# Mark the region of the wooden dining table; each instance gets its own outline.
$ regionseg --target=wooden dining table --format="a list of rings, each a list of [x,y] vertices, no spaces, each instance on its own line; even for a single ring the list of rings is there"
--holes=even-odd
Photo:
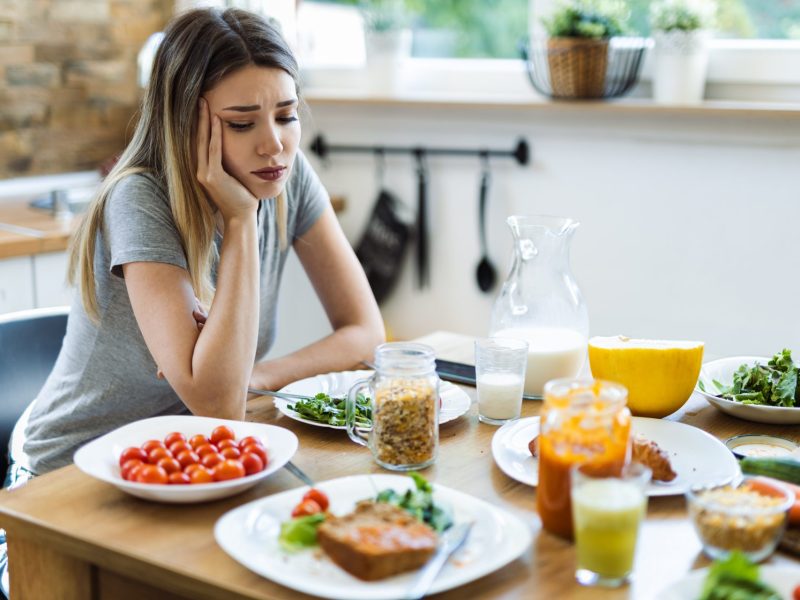
[[[165,504],[138,499],[87,475],[72,465],[33,479],[21,488],[0,493],[0,524],[8,533],[12,599],[21,600],[246,599],[304,598],[309,597],[252,573],[225,553],[215,541],[213,527],[223,514],[248,502],[303,485],[283,468],[243,494],[200,504]],[[633,582],[619,589],[586,588],[575,582],[575,545],[542,530],[535,508],[535,489],[511,479],[498,468],[492,456],[491,441],[498,428],[478,422],[474,388],[462,387],[473,401],[466,415],[440,426],[440,452],[436,463],[423,473],[430,481],[463,491],[513,513],[530,527],[534,542],[519,558],[483,578],[435,596],[442,599],[619,598],[650,599],[691,570],[709,564],[688,518],[683,495],[651,497],[637,546]],[[317,482],[348,475],[385,472],[375,464],[368,450],[351,442],[344,431],[302,424],[279,413],[270,398],[259,398],[248,403],[247,420],[277,425],[294,431],[301,443],[292,461]],[[683,408],[667,418],[697,427],[723,440],[737,434],[753,432],[772,434],[800,441],[796,427],[763,425],[726,416],[695,394]],[[439,358],[472,363],[472,338],[438,331],[419,340],[434,347]],[[797,568],[800,585],[800,560],[778,550],[765,564],[789,565]],[[537,415],[542,404],[536,400],[523,402],[522,417]]]

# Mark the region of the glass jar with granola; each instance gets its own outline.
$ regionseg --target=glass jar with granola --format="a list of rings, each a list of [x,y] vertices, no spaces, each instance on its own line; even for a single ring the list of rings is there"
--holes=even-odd
[[[380,345],[375,352],[376,373],[371,377],[358,382],[351,388],[347,400],[347,430],[351,439],[370,448],[377,463],[385,468],[393,470],[409,470],[425,468],[435,461],[438,448],[438,422],[439,418],[438,377],[435,371],[434,350],[422,344],[393,342]],[[355,422],[355,402],[360,393],[370,398],[372,413],[372,427],[358,427]]]

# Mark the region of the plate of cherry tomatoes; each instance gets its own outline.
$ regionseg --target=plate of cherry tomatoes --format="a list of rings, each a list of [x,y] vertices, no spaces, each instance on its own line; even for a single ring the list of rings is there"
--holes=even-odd
[[[73,456],[76,466],[90,476],[112,484],[123,491],[144,499],[173,503],[195,503],[227,497],[244,491],[284,466],[292,458],[298,447],[297,437],[289,430],[271,425],[194,416],[161,416],[137,421],[119,428],[81,447]]]

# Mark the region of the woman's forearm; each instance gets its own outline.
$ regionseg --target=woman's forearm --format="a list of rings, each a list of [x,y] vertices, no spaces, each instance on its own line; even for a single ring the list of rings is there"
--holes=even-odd
[[[365,367],[359,363],[364,360],[372,361],[375,347],[385,340],[385,336],[382,323],[370,323],[346,325],[339,328],[328,336],[286,356],[257,363],[253,369],[251,384],[255,388],[276,390],[290,383],[316,374]]]
[[[197,340],[192,358],[192,378],[193,398],[197,414],[209,414],[240,419],[244,417],[246,394],[257,344],[259,305],[259,260],[256,216],[254,212],[226,221],[217,273],[216,293],[205,324]]]

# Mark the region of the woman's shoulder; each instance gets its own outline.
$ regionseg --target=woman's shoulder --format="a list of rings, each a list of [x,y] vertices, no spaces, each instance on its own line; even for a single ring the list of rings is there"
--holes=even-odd
[[[163,185],[153,173],[149,171],[142,170],[140,171],[133,171],[120,175],[117,181],[113,183],[112,187],[109,192],[109,196],[112,198],[120,197],[124,199],[131,199],[132,196],[141,201],[147,198],[155,199],[162,201],[168,199]]]

